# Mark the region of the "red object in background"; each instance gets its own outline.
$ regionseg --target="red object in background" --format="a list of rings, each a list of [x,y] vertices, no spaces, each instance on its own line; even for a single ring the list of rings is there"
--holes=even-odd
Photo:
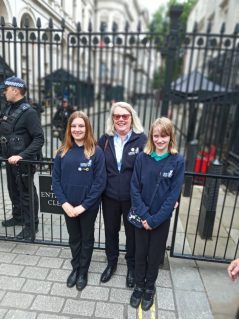
[[[216,151],[215,145],[211,145],[210,148],[209,152],[203,151],[199,151],[197,157],[195,161],[194,172],[199,173],[207,173],[208,168],[211,162],[215,159]]]
[[[195,161],[194,172],[199,173],[206,173],[207,171],[208,161],[206,157],[197,156],[196,160]]]

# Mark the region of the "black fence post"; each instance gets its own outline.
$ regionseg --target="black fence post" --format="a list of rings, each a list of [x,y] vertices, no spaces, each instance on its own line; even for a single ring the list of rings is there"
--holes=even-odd
[[[28,177],[28,181],[29,199],[29,203],[30,221],[31,237],[31,241],[34,242],[35,240],[35,235],[36,237],[35,230],[36,227],[35,222],[35,214],[37,214],[37,212],[35,212],[34,197],[34,185],[33,180],[34,176],[32,172],[33,167],[31,163],[27,163],[27,168],[28,172],[27,173]]]
[[[215,219],[217,202],[218,198],[219,190],[221,179],[217,178],[212,178],[210,177],[206,180],[204,192],[202,198],[202,203],[199,216],[199,225],[198,230],[200,235],[202,239],[211,239],[213,234],[213,230]],[[208,174],[222,175],[223,165],[216,159],[210,164]]]
[[[179,33],[180,27],[179,29],[180,22],[179,24],[179,19],[183,11],[183,6],[179,5],[177,6],[172,6],[169,13],[170,19],[170,33],[169,33],[166,45],[167,45],[166,54],[166,65],[165,80],[163,90],[163,99],[162,103],[161,116],[168,116],[168,108],[169,104],[171,87],[171,83],[173,80],[174,65],[176,54],[177,48],[178,50],[179,40]]]
[[[193,140],[188,144],[186,158],[186,171],[188,172],[192,172],[194,171],[195,161],[197,155],[198,149],[198,140],[194,139],[196,140]],[[185,181],[183,191],[183,196],[188,197],[192,196],[191,195],[191,189],[193,181],[193,177],[191,176],[185,176]]]

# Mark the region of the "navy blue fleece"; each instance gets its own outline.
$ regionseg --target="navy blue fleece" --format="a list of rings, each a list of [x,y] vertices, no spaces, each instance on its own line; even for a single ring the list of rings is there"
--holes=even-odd
[[[106,185],[106,181],[105,158],[102,150],[97,145],[95,154],[88,159],[84,156],[84,146],[79,147],[75,143],[72,148],[61,158],[59,154],[55,157],[52,177],[52,182],[53,190],[60,204],[67,202],[74,206],[82,205],[85,209],[94,208],[99,204],[101,195]]]
[[[136,160],[133,175],[131,181],[131,196],[132,206],[136,211],[137,214],[144,220],[146,220],[150,227],[155,228],[157,227],[169,218],[171,218],[174,206],[179,197],[184,179],[184,160],[182,156],[178,154],[176,155],[172,155],[160,161],[157,161],[149,155],[142,152],[139,155]],[[150,202],[155,189],[158,178],[161,172],[162,176],[163,176],[161,180],[156,194],[149,211]],[[165,161],[166,165],[164,166]]]

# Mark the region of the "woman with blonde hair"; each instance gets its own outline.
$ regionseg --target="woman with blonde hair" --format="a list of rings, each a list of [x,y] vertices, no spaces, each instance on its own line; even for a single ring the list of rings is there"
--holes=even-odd
[[[174,207],[179,197],[184,179],[184,160],[182,156],[177,153],[175,133],[173,123],[167,118],[163,117],[156,120],[151,127],[146,145],[143,152],[137,157],[131,182],[131,196],[133,212],[138,218],[139,222],[135,228],[135,242],[136,246],[135,265],[135,288],[130,299],[130,303],[132,307],[137,308],[142,300],[142,310],[149,310],[153,303],[155,292],[155,283],[157,278],[160,261],[165,250],[165,246],[169,231],[170,221]]]
[[[121,217],[122,215],[125,229],[126,241],[126,257],[127,267],[126,286],[130,288],[134,286],[135,247],[134,232],[134,227],[127,221],[127,215],[131,205],[130,194],[130,182],[136,157],[142,151],[147,139],[143,132],[143,128],[135,111],[131,105],[125,102],[117,102],[112,105],[109,116],[107,121],[106,134],[102,135],[99,141],[99,145],[104,151],[106,161],[107,181],[107,185],[102,197],[102,203],[105,231],[106,254],[107,258],[107,266],[101,276],[101,282],[105,283],[110,280],[117,267],[119,252],[119,233],[121,225]]]
[[[86,114],[80,111],[73,112],[68,121],[64,141],[58,150],[54,162],[52,181],[53,190],[65,213],[64,214],[69,235],[69,244],[71,249],[72,257],[71,263],[73,269],[67,280],[67,286],[70,288],[76,285],[77,290],[82,290],[87,285],[88,271],[92,255],[94,242],[94,226],[99,208],[101,195],[105,187],[106,183],[105,159],[103,152],[99,146],[96,146],[96,142],[90,122]]]

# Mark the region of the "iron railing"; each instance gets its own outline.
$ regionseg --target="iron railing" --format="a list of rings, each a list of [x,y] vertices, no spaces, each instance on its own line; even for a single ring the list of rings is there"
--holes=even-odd
[[[199,174],[186,172],[184,177],[191,178],[190,193],[185,195],[182,191],[179,206],[174,214],[174,218],[173,230],[169,237],[167,246],[171,246],[170,249],[171,256],[191,259],[222,262],[227,262],[236,257],[239,251],[239,226],[238,222],[239,218],[238,198],[239,190],[239,178],[213,174]],[[57,201],[51,187],[51,180],[52,162],[37,162],[21,161],[26,165],[35,165],[37,169],[34,178],[40,200],[39,223],[39,231],[27,242],[56,245],[68,245],[68,235],[62,209],[58,206]],[[3,160],[0,171],[0,183],[1,187],[0,192],[1,202],[0,219],[5,220],[11,217],[12,207],[7,190],[6,175],[6,164]],[[98,249],[105,249],[104,227],[101,207],[95,225],[95,243],[94,247]],[[22,230],[22,226],[8,227],[3,227],[0,223],[0,239],[17,241],[16,235]],[[125,242],[124,229],[122,224],[120,235],[120,251],[125,250]],[[237,187],[235,191],[235,184]]]
[[[190,193],[184,196],[182,191],[180,202],[180,206],[176,211],[174,219],[174,224],[172,232],[171,252],[171,256],[189,259],[210,261],[219,262],[227,262],[235,258],[239,252],[239,238],[238,234],[239,230],[239,208],[238,204],[239,186],[239,178],[230,176],[211,174],[199,174],[186,172],[185,177],[191,179]]]

